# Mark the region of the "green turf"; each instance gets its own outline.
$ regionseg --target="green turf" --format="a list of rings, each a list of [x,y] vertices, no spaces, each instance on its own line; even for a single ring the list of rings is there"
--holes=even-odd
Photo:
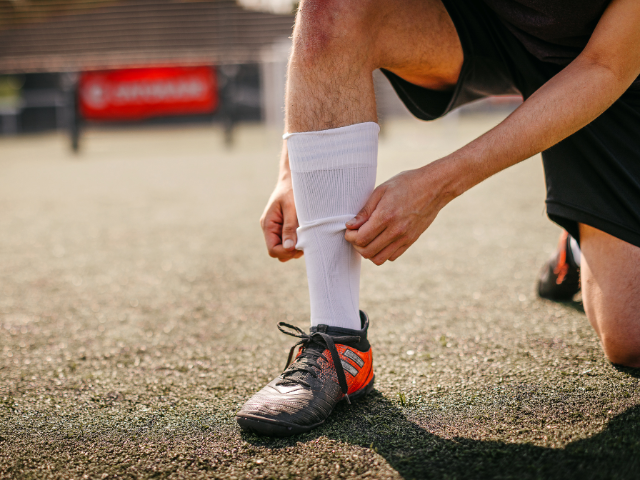
[[[397,262],[378,268],[368,263],[363,269],[362,304],[370,315],[377,383],[372,395],[352,406],[341,404],[323,427],[302,436],[276,440],[241,433],[233,418],[241,403],[282,369],[292,340],[275,330],[277,320],[306,326],[308,305],[303,262],[281,265],[266,255],[257,222],[275,177],[278,136],[253,127],[239,131],[239,147],[225,152],[219,132],[206,129],[92,133],[80,161],[68,157],[61,137],[30,137],[2,140],[0,154],[0,478],[438,478],[633,479],[640,473],[640,371],[613,367],[606,361],[579,303],[556,304],[535,298],[534,283],[538,269],[552,251],[559,231],[543,216],[544,187],[539,157],[496,177],[453,202],[418,243]],[[445,154],[490,126],[498,118],[466,117],[458,124],[389,123],[381,143],[379,180]]]

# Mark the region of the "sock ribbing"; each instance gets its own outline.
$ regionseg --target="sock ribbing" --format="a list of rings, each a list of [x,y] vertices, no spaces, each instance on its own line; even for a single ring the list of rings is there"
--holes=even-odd
[[[569,246],[571,250],[571,254],[573,261],[578,268],[580,268],[581,262],[581,251],[579,246],[577,242],[574,238],[570,236]]]
[[[361,257],[344,238],[345,223],[356,215],[369,197],[375,185],[379,125],[368,122],[340,128],[316,132],[295,133],[286,135],[296,207],[299,221],[297,249],[304,250],[310,295],[312,325],[324,324],[360,330],[359,303],[359,290]]]

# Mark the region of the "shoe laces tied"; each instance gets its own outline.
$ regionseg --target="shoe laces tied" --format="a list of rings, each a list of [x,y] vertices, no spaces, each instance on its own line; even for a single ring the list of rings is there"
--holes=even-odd
[[[280,321],[277,326],[282,333],[302,339],[291,347],[287,361],[280,383],[301,383],[309,387],[311,386],[300,378],[289,378],[294,372],[306,372],[310,374],[314,377],[318,377],[316,372],[321,369],[317,362],[322,355],[323,351],[313,350],[305,348],[314,344],[327,348],[330,352],[337,375],[339,385],[348,403],[351,404],[348,394],[348,387],[343,367],[335,343],[341,344],[361,341],[359,336],[344,336],[336,337],[320,332],[316,332],[309,334],[297,327]],[[298,346],[302,346],[304,352],[291,364],[295,350]]]

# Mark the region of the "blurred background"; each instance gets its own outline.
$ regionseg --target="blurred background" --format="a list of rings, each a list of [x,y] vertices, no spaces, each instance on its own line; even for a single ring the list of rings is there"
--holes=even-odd
[[[371,471],[370,478],[424,477],[446,468],[448,476],[475,475],[468,462],[499,458],[499,477],[507,463],[517,475],[539,455],[539,464],[562,477],[565,446],[583,441],[565,457],[595,471],[607,471],[608,465],[637,466],[636,450],[620,448],[621,429],[601,436],[605,422],[637,426],[621,413],[639,404],[638,383],[605,363],[595,334],[578,308],[539,300],[533,290],[538,270],[555,248],[559,230],[544,216],[544,176],[538,156],[485,181],[450,204],[401,260],[378,267],[364,262],[360,303],[372,318],[371,338],[376,345],[376,387],[380,394],[362,408],[367,422],[355,423],[344,413],[316,439],[281,448],[246,444],[233,417],[249,395],[279,373],[291,342],[274,327],[279,320],[307,328],[309,305],[304,261],[280,263],[268,257],[258,220],[276,181],[282,136],[285,77],[296,4],[289,0],[0,0],[0,478],[260,478],[253,468],[265,468],[263,478],[299,478],[301,469],[326,465],[317,478],[330,478]],[[490,129],[521,102],[506,96],[473,103],[434,122],[413,120],[381,74],[374,75],[382,134],[379,141],[378,182],[446,155]],[[430,447],[412,458],[415,441]],[[524,452],[523,463],[512,463],[513,452]],[[457,448],[450,458],[430,454]],[[355,431],[367,441],[349,443]],[[511,450],[524,443],[539,450]]]
[[[283,127],[284,86],[296,1],[287,0],[0,0],[0,136],[67,131],[73,151],[79,151],[83,134],[87,129],[108,127],[131,128],[159,125],[214,125],[223,129],[226,145],[232,145],[234,128],[241,123],[259,123],[277,131]],[[381,121],[409,115],[383,76],[376,72],[375,78]],[[519,98],[508,97],[488,100],[466,108],[463,112],[509,110],[519,103]]]

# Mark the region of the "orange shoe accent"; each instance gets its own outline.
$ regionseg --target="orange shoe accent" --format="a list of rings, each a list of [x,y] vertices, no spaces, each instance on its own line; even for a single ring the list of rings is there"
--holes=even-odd
[[[347,379],[348,389],[348,394],[351,395],[357,392],[369,384],[374,377],[372,352],[371,348],[366,352],[361,352],[353,348],[348,347],[344,345],[335,345],[343,362],[348,362],[358,372],[355,376],[345,368],[345,374]],[[361,366],[352,358],[355,356],[360,359],[363,365]],[[347,349],[349,352],[347,355]]]
[[[339,344],[335,345],[342,362],[348,388],[348,395],[352,395],[359,391],[370,383],[374,376],[372,352],[371,348],[366,352],[362,352],[356,349]],[[335,376],[335,369],[331,354],[327,348],[322,354],[321,365],[331,371],[330,376]],[[359,358],[361,362],[356,362],[353,357]],[[357,371],[354,376],[350,370]],[[345,368],[345,362],[349,365]],[[346,353],[347,349],[351,352]],[[300,351],[296,356],[300,355]],[[358,363],[362,363],[361,367]]]
[[[559,285],[563,282],[569,270],[569,266],[567,260],[567,243],[568,233],[565,229],[561,234],[558,245],[558,256],[557,263],[554,269],[554,274],[557,275],[556,284]]]

